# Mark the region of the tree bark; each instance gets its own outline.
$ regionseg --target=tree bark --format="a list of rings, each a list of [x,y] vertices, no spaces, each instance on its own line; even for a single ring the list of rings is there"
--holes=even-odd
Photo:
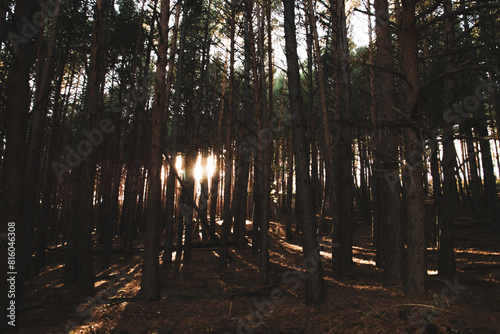
[[[297,50],[297,45],[295,23],[295,0],[283,0],[284,8],[284,20],[287,66],[293,138],[293,143],[296,159],[296,179],[298,191],[297,196],[297,202],[301,206],[300,215],[303,230],[302,234],[303,242],[304,262],[312,266],[307,265],[306,292],[306,303],[310,305],[318,305],[322,303],[324,298],[324,292],[321,257],[319,253],[319,249],[318,242],[316,238],[316,230],[314,212],[310,201],[312,189],[311,189],[309,173],[309,150],[307,144],[305,124],[305,119],[301,89]]]
[[[229,75],[228,111],[226,121],[225,159],[224,160],[225,169],[224,174],[224,215],[221,238],[221,254],[220,263],[221,267],[226,267],[228,259],[228,241],[233,219],[231,211],[231,194],[233,158],[232,149],[232,119],[235,111],[234,100],[234,88],[235,83],[234,79],[235,49],[235,31],[236,27],[235,18],[235,0],[231,0],[230,7],[231,8],[229,28],[230,38],[230,52]]]
[[[162,264],[169,267],[172,263],[173,245],[174,207],[174,203],[176,184],[175,174],[172,166],[170,166],[167,181],[167,192],[165,198],[166,203],[165,214],[165,228],[166,232],[164,250],[162,260]],[[174,65],[177,41],[180,14],[182,1],[178,1],[176,8],[176,12],[175,16],[171,42],[170,55],[168,66],[168,70],[166,86],[166,92],[167,96],[166,100],[167,110],[170,103],[171,86],[174,76]],[[174,162],[177,154],[176,139],[172,137],[171,142],[170,152],[166,152]],[[174,117],[173,126],[177,124],[178,112]]]
[[[427,274],[425,220],[425,194],[423,186],[423,142],[417,128],[411,126],[405,129],[405,144],[406,164],[404,174],[405,180],[406,228],[404,232],[405,252],[405,267],[403,284],[405,296],[422,296],[427,290]],[[420,125],[422,117],[418,99],[419,95],[418,46],[418,33],[415,21],[416,0],[403,0],[401,4],[401,15],[400,20],[401,28],[399,32],[399,41],[401,52],[401,64],[403,73],[408,81],[405,84],[405,114],[408,121],[413,123],[416,127]]]
[[[28,256],[25,252],[28,248],[26,242],[27,226],[23,225],[21,220],[25,185],[23,181],[26,164],[25,148],[30,104],[31,98],[29,81],[30,77],[30,69],[34,61],[33,52],[36,47],[35,40],[27,37],[25,43],[20,42],[18,34],[24,31],[23,18],[31,18],[36,9],[36,2],[22,0],[16,1],[13,22],[15,30],[10,32],[2,30],[12,42],[9,48],[11,59],[9,66],[8,82],[6,84],[6,111],[5,140],[6,146],[3,156],[3,161],[0,192],[0,233],[7,234],[8,221],[15,223],[16,235],[16,251],[19,259],[24,259]],[[7,268],[8,261],[7,244],[2,238],[0,251],[1,267],[2,272],[0,274],[1,281],[0,285],[1,291],[7,291],[7,272],[12,271]],[[16,284],[17,308],[22,302],[26,269],[24,261],[19,261],[15,269],[18,273]],[[5,310],[8,306],[7,293],[3,293],[1,297],[1,307]],[[0,327],[6,326],[5,318]]]
[[[349,54],[345,10],[345,4],[343,0],[330,0],[330,8],[331,22],[333,29],[331,48],[334,69],[333,74],[333,105],[334,151],[336,155],[333,181],[334,211],[333,219],[339,223],[338,236],[332,244],[340,243],[339,254],[342,258],[342,266],[352,266],[352,231],[353,195],[352,157],[351,102],[350,74],[349,63]]]
[[[398,134],[395,129],[386,127],[386,123],[397,122],[396,105],[396,90],[393,73],[382,71],[377,75],[376,83],[379,88],[375,101],[377,114],[372,116],[372,121],[375,126],[374,142],[375,149],[373,153],[375,162],[373,175],[376,179],[378,192],[375,194],[378,204],[374,209],[379,220],[378,225],[380,229],[379,234],[382,241],[380,245],[381,249],[376,249],[383,254],[383,286],[393,286],[401,283],[403,246],[401,233],[402,229],[401,223],[402,219],[401,192],[398,157]],[[376,43],[377,51],[376,56],[377,66],[384,68],[393,68],[391,37],[388,2],[384,0],[375,0],[376,32]]]
[[[53,19],[50,27],[46,45],[47,50],[45,56],[41,51],[37,63],[38,70],[41,75],[36,77],[36,90],[34,98],[33,116],[29,142],[25,174],[26,192],[23,211],[23,225],[27,227],[27,243],[25,252],[26,256],[22,261],[26,263],[26,269],[29,270],[23,274],[30,276],[29,268],[32,261],[32,244],[34,233],[34,228],[37,224],[37,232],[46,229],[42,222],[44,218],[42,217],[37,221],[40,206],[39,197],[42,185],[40,181],[40,172],[43,168],[42,154],[43,150],[43,135],[44,123],[50,99],[50,86],[53,77],[54,57],[58,22],[61,5],[61,3],[57,1],[54,11]],[[39,34],[40,41],[38,44],[41,50],[43,43],[43,32],[44,26]]]
[[[444,176],[443,189],[443,202],[441,208],[439,224],[438,270],[440,274],[447,275],[454,274],[456,270],[455,257],[453,244],[455,219],[457,214],[457,199],[458,201],[457,187],[455,174],[457,169],[457,159],[454,141],[454,134],[453,125],[449,122],[444,122],[443,127],[444,132],[443,145],[443,159],[442,163]],[[444,20],[445,28],[445,33],[444,38],[446,53],[451,54],[454,50],[454,21],[452,17],[448,17]],[[443,87],[444,91],[443,101],[444,105],[443,111],[451,108],[454,98],[454,94],[453,90],[454,82],[453,77],[449,76],[444,79]],[[445,67],[446,72],[452,70],[455,66],[452,56],[447,56]],[[448,13],[452,11],[452,0],[445,0],[444,5],[444,14]]]
[[[156,68],[156,82],[154,100],[151,116],[151,143],[149,161],[148,186],[147,225],[146,230],[145,249],[143,257],[143,264],[141,286],[141,292],[146,300],[159,300],[161,296],[159,266],[159,229],[162,211],[161,198],[161,177],[163,144],[163,139],[161,138],[164,115],[166,107],[166,74],[168,39],[168,25],[170,9],[170,0],[162,0],[161,4],[158,52],[158,58]]]

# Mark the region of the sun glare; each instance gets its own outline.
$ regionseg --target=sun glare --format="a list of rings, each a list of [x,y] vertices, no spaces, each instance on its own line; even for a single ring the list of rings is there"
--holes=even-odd
[[[211,179],[215,172],[217,165],[216,167],[217,162],[213,155],[208,156],[204,164],[201,153],[197,158],[196,163],[192,171],[194,175],[196,182],[201,182],[202,178],[206,176],[209,179]],[[184,166],[183,157],[180,155],[176,157],[175,167],[178,173],[178,174],[182,175],[184,172],[183,168]]]
[[[201,156],[198,156],[197,161],[195,166],[194,171],[195,180],[198,181],[202,179],[203,175],[203,169],[201,160]]]
[[[176,161],[175,166],[178,173],[181,174],[183,173],[182,167],[183,167],[182,157],[179,154],[176,159]]]
[[[210,179],[212,177],[215,171],[216,167],[216,160],[215,160],[213,155],[210,155],[207,159],[207,163],[206,167],[207,171],[207,175]]]
[[[161,171],[161,180],[163,183],[166,177],[166,175],[165,166],[162,166]]]

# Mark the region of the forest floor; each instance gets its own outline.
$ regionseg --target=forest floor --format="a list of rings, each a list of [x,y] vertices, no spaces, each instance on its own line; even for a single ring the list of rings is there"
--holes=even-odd
[[[437,251],[429,247],[429,293],[423,298],[406,298],[400,287],[383,288],[381,284],[381,270],[375,267],[374,252],[370,237],[370,227],[364,223],[354,228],[354,266],[345,270],[345,278],[340,281],[333,280],[331,270],[331,240],[324,236],[321,241],[326,293],[324,305],[317,307],[305,306],[305,282],[301,274],[302,258],[299,235],[295,234],[291,242],[284,241],[284,225],[274,222],[270,226],[271,284],[265,286],[260,282],[258,270],[258,256],[252,255],[250,249],[243,251],[230,251],[234,260],[226,270],[220,270],[217,252],[212,249],[197,249],[192,251],[192,260],[181,265],[161,270],[162,297],[160,301],[148,302],[134,298],[140,289],[142,252],[134,253],[133,261],[125,261],[122,254],[113,254],[111,269],[96,273],[96,295],[90,297],[77,291],[76,286],[64,286],[62,280],[64,256],[61,251],[50,251],[49,266],[37,277],[33,277],[26,282],[27,297],[25,307],[20,313],[21,333],[112,333],[116,334],[139,333],[291,333],[425,333],[424,328],[430,333],[500,333],[500,247],[487,224],[471,224],[463,218],[457,226],[456,237],[457,274],[448,278],[437,275]],[[100,256],[96,255],[94,268],[98,268]]]

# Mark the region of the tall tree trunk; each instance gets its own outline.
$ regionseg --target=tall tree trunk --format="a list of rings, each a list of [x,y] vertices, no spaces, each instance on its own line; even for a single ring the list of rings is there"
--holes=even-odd
[[[162,211],[161,198],[161,177],[163,144],[163,138],[161,138],[164,115],[166,107],[166,74],[168,39],[168,25],[170,10],[170,0],[162,0],[161,4],[158,52],[158,58],[156,68],[156,82],[154,100],[151,116],[151,142],[149,162],[150,163],[148,177],[149,186],[148,189],[147,222],[145,245],[142,274],[141,289],[144,298],[148,300],[159,300],[161,296],[159,266],[159,229]]]
[[[236,170],[235,195],[234,199],[235,203],[234,232],[234,240],[236,249],[244,249],[246,242],[245,236],[246,230],[249,170],[251,158],[251,154],[247,137],[247,128],[250,123],[249,118],[251,106],[251,97],[248,93],[243,96],[242,121],[242,125],[239,139],[238,140],[238,162]],[[251,13],[248,9],[248,4],[245,4],[244,15],[244,69],[243,86],[245,92],[251,92],[251,80],[250,76],[251,68],[251,56],[250,35],[249,26],[250,28]]]
[[[43,183],[42,188],[40,215],[35,237],[35,253],[34,272],[37,275],[41,269],[45,267],[46,261],[46,256],[47,234],[49,225],[51,209],[52,194],[55,187],[55,174],[50,166],[48,167],[46,178]],[[48,149],[47,158],[47,163],[50,164],[55,161],[59,150],[59,140],[63,107],[62,103],[59,102],[61,95],[62,85],[67,57],[69,52],[66,52],[59,66],[59,70],[57,82],[55,90],[54,100],[57,101],[54,106],[47,148]]]
[[[254,182],[253,183],[253,204],[252,227],[252,254],[257,255],[260,249],[261,235],[260,230],[263,220],[262,216],[264,208],[260,207],[262,206],[261,197],[264,196],[263,191],[264,177],[262,171],[263,158],[262,153],[261,140],[259,131],[262,131],[262,110],[264,106],[262,94],[263,90],[261,77],[259,75],[259,64],[257,60],[257,52],[255,46],[255,41],[253,29],[253,20],[250,20],[248,26],[250,47],[252,75],[253,77],[253,89],[254,109],[257,126],[257,138],[253,138],[257,143],[257,151],[254,158],[253,171]],[[254,0],[246,1],[248,15],[252,17],[254,5]]]
[[[376,96],[376,115],[371,116],[375,126],[374,142],[375,149],[373,153],[374,160],[377,162],[373,174],[376,179],[378,192],[374,196],[378,197],[376,209],[379,221],[378,225],[380,229],[379,234],[381,238],[380,250],[383,255],[383,283],[385,287],[401,284],[403,249],[401,220],[402,222],[401,193],[398,158],[398,134],[394,129],[389,127],[388,123],[397,122],[396,105],[396,91],[394,77],[390,71],[393,67],[391,37],[388,3],[386,0],[375,0],[376,32],[376,45],[377,49],[376,58],[378,67],[388,69],[379,73],[376,80],[379,92]]]
[[[292,209],[293,189],[293,183],[294,161],[293,150],[292,129],[290,129],[290,133],[288,137],[287,144],[287,166],[286,189],[286,238],[289,242],[292,238],[292,221],[293,213]]]
[[[39,197],[41,184],[40,181],[40,173],[44,164],[41,160],[43,149],[43,133],[45,117],[48,107],[50,99],[50,86],[53,76],[53,65],[57,29],[61,3],[57,2],[55,6],[53,18],[49,31],[48,38],[46,44],[47,50],[45,55],[40,54],[37,65],[41,74],[37,79],[36,86],[37,88],[34,99],[33,116],[27,158],[25,174],[26,192],[22,218],[23,220],[22,225],[27,227],[27,248],[24,252],[26,256],[22,261],[26,263],[26,269],[28,269],[24,274],[29,276],[29,269],[31,262],[32,244],[34,232],[34,228],[37,221],[38,211],[40,207]],[[39,36],[40,36],[39,49],[44,45],[43,40],[43,29],[46,27],[42,27]],[[37,231],[46,228],[37,224]],[[45,61],[41,59],[45,56]]]
[[[305,23],[306,29],[307,55],[307,79],[308,83],[307,87],[308,91],[308,105],[310,121],[309,128],[309,135],[311,147],[311,166],[312,170],[311,175],[311,185],[313,189],[313,197],[311,198],[316,214],[317,201],[319,192],[318,181],[317,145],[316,134],[316,112],[314,100],[315,94],[314,79],[313,72],[314,64],[313,53],[315,53],[318,58],[318,63],[322,62],[320,53],[319,52],[319,42],[316,49],[313,45],[315,40],[317,40],[316,24],[314,15],[315,13],[311,12],[312,2],[308,0],[307,14]],[[320,233],[324,233],[322,224],[320,227]],[[324,86],[324,82],[321,82],[319,87]],[[310,21],[311,14],[314,25]],[[314,30],[315,35],[313,40],[313,32],[310,30]],[[323,113],[323,105],[321,105],[322,111]],[[319,89],[323,91],[324,87]],[[321,76],[325,76],[322,73]]]
[[[321,258],[317,239],[314,212],[310,201],[312,189],[311,189],[309,173],[309,150],[307,144],[305,124],[305,119],[300,81],[295,23],[295,0],[283,0],[284,8],[284,20],[287,66],[293,138],[293,143],[295,154],[297,160],[296,167],[296,179],[298,191],[297,196],[297,202],[301,206],[300,215],[302,226],[303,248],[307,274],[306,283],[306,303],[312,305],[318,305],[322,303],[324,298],[324,288]]]
[[[272,135],[269,130],[268,119],[269,121],[268,106],[266,103],[266,76],[264,64],[265,53],[264,48],[264,17],[262,5],[258,4],[257,9],[258,41],[259,77],[260,82],[259,86],[261,90],[260,100],[255,102],[261,104],[260,112],[257,116],[258,142],[258,148],[255,173],[260,175],[260,196],[257,198],[259,211],[260,211],[258,224],[260,229],[259,260],[259,268],[261,280],[264,284],[268,284],[269,266],[269,237],[268,233],[269,227],[270,201],[270,157],[269,152],[273,153],[268,143],[272,143]]]
[[[232,151],[232,119],[235,112],[234,97],[235,82],[234,77],[235,51],[235,31],[236,27],[235,18],[235,0],[231,0],[230,8],[231,8],[229,28],[230,30],[230,52],[229,75],[228,111],[226,121],[225,159],[224,160],[225,167],[224,176],[224,215],[221,238],[221,253],[220,264],[222,267],[226,267],[228,258],[228,240],[232,224],[231,201],[232,167],[233,156]]]
[[[118,225],[119,217],[119,196],[122,173],[123,159],[124,143],[125,141],[122,135],[122,122],[128,122],[128,116],[124,121],[120,120],[118,114],[115,118],[116,127],[111,144],[111,152],[109,166],[110,178],[109,201],[107,220],[104,226],[105,229],[104,234],[103,255],[101,265],[102,270],[109,268],[110,264],[116,227]]]
[[[479,118],[476,122],[476,129],[479,139],[479,143],[481,154],[481,160],[483,168],[483,178],[486,201],[488,211],[488,215],[493,228],[499,224],[500,218],[500,204],[499,202],[496,184],[496,178],[494,171],[490,142],[486,117],[485,107],[482,101],[478,111]]]
[[[205,169],[203,172],[203,174],[200,185],[200,193],[201,193],[198,206],[200,207],[201,211],[201,215],[208,218],[208,174]],[[202,151],[202,166],[208,166],[208,148],[209,147],[205,146]],[[201,230],[203,242],[208,240],[208,231],[203,225]],[[200,219],[198,217],[198,222]]]
[[[423,143],[418,130],[414,127],[408,127],[405,131],[405,152],[406,156],[405,179],[406,228],[404,232],[405,251],[404,292],[406,296],[421,296],[427,291],[427,270],[425,224],[425,194],[423,186]],[[416,18],[416,0],[403,0],[401,8],[401,28],[399,32],[399,44],[402,51],[401,58],[402,73],[406,76],[405,89],[405,112],[408,122],[414,123],[418,126],[421,122],[421,111],[418,104],[419,87],[418,54]]]
[[[36,9],[36,2],[23,0],[15,2],[15,10],[13,18],[14,26],[14,31],[8,33],[8,37],[11,41],[10,51],[12,58],[9,65],[8,81],[6,85],[6,113],[5,136],[6,147],[4,153],[1,180],[1,187],[2,191],[0,203],[0,233],[7,235],[9,222],[14,222],[16,234],[16,251],[19,259],[25,259],[28,255],[24,253],[28,249],[27,240],[27,226],[23,225],[21,220],[25,186],[23,182],[26,160],[25,151],[29,112],[31,98],[29,81],[30,77],[30,70],[34,60],[33,53],[36,46],[33,38],[27,38],[25,43],[21,41],[22,37],[17,35],[18,33],[25,34],[32,33],[25,25],[23,18],[31,18]],[[7,273],[13,270],[7,267],[8,261],[7,245],[3,240],[0,250],[1,270],[0,276],[1,280],[0,287],[2,291],[7,292]],[[24,287],[24,281],[27,270],[25,261],[19,261],[15,269],[19,274],[16,280],[17,308],[22,302]],[[5,311],[8,306],[7,293],[2,293],[1,299],[1,306]],[[6,326],[7,322],[4,318],[0,327]],[[8,31],[2,30],[2,34]],[[36,30],[32,37],[36,35]]]
[[[184,78],[183,76],[184,72],[184,66],[186,38],[187,23],[186,23],[190,8],[190,2],[185,2],[183,7],[183,16],[181,24],[181,30],[179,38],[179,52],[177,68],[177,73],[175,85],[175,93],[173,111],[171,149],[171,154],[172,158],[177,158],[177,137],[179,120],[179,116],[181,104],[182,87]],[[176,255],[175,262],[180,263],[182,256],[182,243],[184,227],[183,222],[183,217],[177,213],[180,211],[178,206],[177,210],[176,219],[178,224],[177,235]],[[180,195],[178,192],[177,201],[179,203]]]
[[[466,137],[465,141],[467,149],[467,158],[466,160],[469,167],[470,179],[469,183],[470,187],[470,194],[472,205],[472,209],[474,217],[475,222],[479,223],[483,221],[483,215],[481,201],[481,180],[479,174],[478,162],[477,157],[477,153],[474,144],[472,129],[472,120],[464,120],[460,125],[460,130],[462,134]]]
[[[195,167],[196,159],[196,151],[189,145],[186,153],[184,173],[184,184],[182,187],[182,192],[180,204],[182,209],[180,209],[181,215],[180,220],[183,220],[185,232],[184,235],[184,251],[183,260],[191,260],[191,248],[193,229],[193,210],[194,190],[195,180],[193,171]]]
[[[454,232],[454,226],[456,217],[458,194],[455,173],[458,172],[457,167],[457,159],[454,141],[454,134],[453,125],[449,122],[444,122],[443,127],[444,132],[443,145],[443,159],[442,163],[444,176],[443,189],[443,201],[439,218],[439,237],[438,260],[438,270],[440,274],[447,275],[454,274],[456,270],[455,257],[453,244]],[[454,21],[452,17],[447,17],[444,22],[445,28],[445,46],[447,54],[452,54],[454,50]],[[453,77],[449,76],[444,79],[443,89],[444,93],[443,99],[444,105],[443,111],[452,107],[454,96],[453,88],[454,84]],[[455,68],[453,57],[449,55],[446,59],[445,70],[450,71]],[[452,0],[445,0],[444,5],[444,11],[445,15],[452,11]]]
[[[169,170],[169,174],[167,180],[167,186],[165,216],[165,228],[166,232],[164,250],[162,260],[162,264],[169,267],[172,263],[173,243],[174,209],[174,202],[176,186],[176,181],[174,169],[174,166],[170,165]],[[166,102],[167,108],[170,103],[171,86],[174,76],[174,64],[178,34],[179,22],[182,1],[178,1],[176,7],[176,11],[172,36],[171,44],[166,87],[166,93],[167,95]],[[177,148],[175,147],[176,139],[172,137],[171,142],[170,152],[167,154],[173,162],[175,161],[177,154]],[[174,117],[173,123],[177,126],[178,112]]]
[[[324,143],[323,141],[324,150],[323,155],[325,157],[327,180],[333,182],[335,172],[334,153],[332,149],[333,144],[331,136],[330,122],[330,118],[328,114],[327,99],[327,94],[325,84],[325,79],[316,23],[315,13],[312,0],[308,0],[308,16],[316,59],[318,74],[318,84],[321,110],[322,114]],[[337,246],[343,238],[343,235],[339,217],[332,212],[333,223],[332,226],[332,254],[333,270],[335,278],[341,278],[343,275],[343,258],[341,248]],[[334,208],[339,209],[340,203],[334,202],[334,197],[330,197],[330,209]],[[325,187],[332,189],[334,184],[327,182]]]
[[[438,155],[439,151],[439,146],[437,144],[432,146],[430,160],[431,166],[431,170],[433,189],[433,198],[435,210],[434,224],[434,240],[437,248],[439,243],[439,221],[440,209],[442,205],[441,174]]]
[[[333,31],[333,40],[331,44],[334,70],[333,75],[333,92],[334,150],[337,162],[334,167],[333,191],[334,203],[334,220],[338,221],[339,226],[338,231],[340,237],[335,239],[332,244],[340,243],[340,255],[344,266],[352,266],[352,239],[353,189],[352,163],[353,157],[352,147],[351,112],[351,94],[350,81],[349,54],[344,0],[330,0],[330,7],[331,23]]]

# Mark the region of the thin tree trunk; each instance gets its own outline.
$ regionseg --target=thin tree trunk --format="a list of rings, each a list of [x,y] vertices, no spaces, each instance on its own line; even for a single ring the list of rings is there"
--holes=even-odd
[[[183,260],[191,260],[191,248],[193,228],[193,210],[194,190],[195,180],[193,171],[195,166],[197,156],[196,155],[196,151],[189,147],[186,155],[185,162],[184,175],[185,179],[181,197],[180,206],[181,215],[179,218],[181,222],[183,220],[185,232],[184,235],[184,253]]]
[[[446,137],[443,140],[443,159],[442,163],[444,176],[443,189],[443,200],[439,220],[439,237],[438,260],[438,270],[440,274],[447,275],[454,274],[456,270],[455,257],[453,243],[455,218],[456,220],[457,202],[458,198],[455,171],[458,172],[456,152],[454,142],[454,135],[453,124],[446,122],[442,125]],[[445,41],[446,53],[451,54],[454,50],[454,21],[452,17],[447,17],[444,22],[445,28]],[[444,108],[443,110],[451,109],[454,98],[454,94],[453,90],[454,82],[453,77],[449,76],[444,79]],[[449,71],[455,68],[452,56],[448,56],[446,60],[445,70]],[[452,0],[445,0],[444,5],[444,14],[448,13],[452,11]]]
[[[108,34],[109,30],[108,21],[109,12],[114,2],[113,0],[97,0],[95,7],[94,38],[92,43],[87,88],[87,96],[84,109],[83,120],[83,128],[87,133],[92,134],[98,132],[99,120],[102,110],[106,65],[106,58],[108,46]],[[79,244],[78,255],[78,281],[79,287],[88,291],[93,291],[94,285],[92,255],[92,231],[94,227],[94,212],[93,208],[94,196],[95,168],[98,156],[96,152],[97,147],[93,147],[89,154],[82,161],[80,171],[80,192],[78,195],[78,237]],[[83,133],[79,137],[78,145],[87,140]]]
[[[226,121],[225,159],[224,160],[225,169],[224,174],[224,215],[221,238],[221,253],[220,264],[223,268],[227,266],[228,256],[228,240],[232,224],[231,201],[232,167],[233,156],[232,151],[232,132],[233,114],[235,113],[234,96],[234,88],[235,83],[234,79],[235,49],[235,31],[236,27],[235,18],[235,0],[231,0],[231,8],[229,28],[230,30],[230,52],[229,75],[228,111]]]
[[[236,171],[235,194],[234,200],[235,202],[234,235],[235,247],[240,250],[245,248],[246,241],[245,238],[247,213],[248,191],[249,172],[251,156],[251,153],[248,146],[246,129],[249,124],[249,118],[251,106],[251,97],[248,93],[243,96],[242,124],[238,147],[238,162]],[[251,14],[245,5],[244,16],[244,73],[243,84],[245,92],[250,92],[251,88],[250,78],[251,64],[251,56],[250,35],[249,26],[251,18]]]
[[[162,264],[169,267],[172,263],[173,245],[174,207],[175,205],[174,201],[177,182],[175,178],[174,166],[170,166],[167,181],[167,192],[165,198],[166,203],[165,214],[165,228],[166,232],[163,257],[162,258]],[[174,76],[174,65],[177,41],[180,14],[182,1],[178,1],[176,8],[170,51],[170,59],[168,65],[168,70],[166,86],[166,92],[167,96],[166,101],[167,107],[170,103],[171,86]],[[170,154],[167,153],[171,160],[175,161],[177,154],[177,148],[173,145],[176,143],[176,139],[172,137],[171,141]],[[174,116],[173,125],[177,126],[178,111]]]
[[[293,189],[293,183],[294,161],[293,150],[292,133],[292,129],[290,129],[290,133],[287,140],[288,144],[287,153],[287,168],[286,189],[287,193],[286,198],[286,238],[289,242],[292,238],[292,221],[293,213],[292,209]]]
[[[330,124],[330,120],[328,116],[327,97],[324,72],[317,30],[315,14],[312,0],[308,0],[308,16],[316,59],[318,74],[318,84],[321,110],[322,114],[324,143],[324,154],[326,166],[327,181],[333,181],[335,172],[334,153],[332,149],[333,144],[331,136]],[[332,229],[332,257],[334,276],[336,278],[341,278],[343,275],[343,258],[341,248],[337,246],[344,237],[342,230],[339,216],[332,211],[333,224]],[[330,196],[330,209],[334,208],[338,209],[341,204],[335,201],[334,197]],[[326,188],[333,188],[333,184],[326,182]]]
[[[464,120],[460,125],[461,133],[467,138],[465,139],[467,150],[467,161],[469,169],[470,175],[470,181],[469,181],[473,215],[474,215],[474,220],[478,223],[483,221],[483,215],[481,201],[481,180],[479,174],[479,170],[477,160],[477,153],[474,145],[472,129],[472,120]]]
[[[42,199],[39,219],[35,237],[35,254],[34,271],[36,276],[41,269],[45,267],[46,261],[46,256],[47,234],[49,225],[51,208],[51,196],[53,192],[56,173],[53,172],[52,167],[47,167],[47,175],[42,187]],[[59,140],[63,107],[62,103],[60,100],[65,67],[67,58],[69,52],[66,52],[59,66],[59,70],[57,82],[55,90],[54,100],[55,102],[47,147],[48,151],[47,156],[47,164],[52,164],[56,159],[59,148]]]
[[[269,127],[268,121],[269,117],[268,112],[268,107],[266,103],[266,91],[264,59],[264,28],[263,9],[259,3],[257,9],[258,41],[258,52],[260,76],[259,76],[261,93],[260,96],[261,100],[255,103],[261,103],[260,114],[257,115],[258,143],[258,149],[256,163],[257,169],[255,172],[261,175],[261,182],[260,187],[261,195],[257,198],[258,206],[260,212],[258,225],[260,229],[259,260],[259,268],[261,280],[264,284],[268,284],[269,268],[269,237],[268,233],[269,227],[270,201],[270,157],[269,152],[271,152],[269,143],[272,143],[272,134],[268,131]]]
[[[257,61],[257,54],[255,46],[253,27],[253,21],[249,19],[249,25],[248,25],[250,48],[252,73],[254,82],[253,88],[254,108],[257,126],[257,138],[252,140],[256,140],[258,145],[256,154],[253,165],[253,176],[254,180],[253,185],[253,204],[252,227],[252,254],[256,256],[259,252],[261,235],[260,230],[263,220],[262,216],[264,208],[261,207],[262,203],[260,200],[264,195],[264,191],[263,187],[264,177],[262,171],[262,153],[262,149],[260,141],[260,132],[262,128],[262,110],[264,106],[262,102],[262,94],[263,90],[261,86],[262,82],[259,76],[259,65]],[[247,7],[246,9],[250,18],[252,16],[254,5],[254,1],[252,0],[246,3]]]

